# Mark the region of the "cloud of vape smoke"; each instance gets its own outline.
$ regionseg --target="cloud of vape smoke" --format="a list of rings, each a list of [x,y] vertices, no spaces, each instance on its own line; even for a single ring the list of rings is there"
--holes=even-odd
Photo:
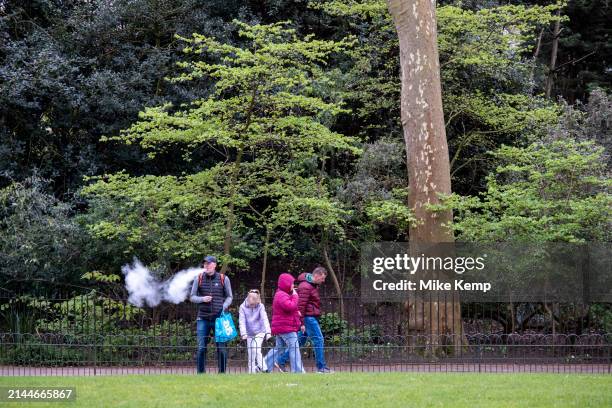
[[[149,269],[145,266],[135,257],[133,263],[124,265],[121,270],[125,276],[126,288],[129,294],[128,301],[132,304],[139,307],[146,305],[152,307],[159,305],[162,301],[166,301],[177,304],[185,301],[191,288],[191,282],[204,270],[201,268],[189,268],[178,272],[170,278],[164,281],[160,281],[155,278]]]

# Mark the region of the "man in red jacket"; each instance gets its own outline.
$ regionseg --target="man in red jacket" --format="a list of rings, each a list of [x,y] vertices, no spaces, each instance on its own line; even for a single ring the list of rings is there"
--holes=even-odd
[[[299,284],[297,290],[299,298],[298,303],[298,307],[301,317],[301,330],[298,337],[300,348],[304,345],[307,339],[310,338],[314,348],[316,364],[318,373],[330,373],[333,371],[327,367],[324,355],[324,339],[319,322],[319,318],[321,314],[319,286],[324,283],[327,276],[327,272],[325,268],[319,266],[310,273],[303,273],[299,275],[297,280]],[[279,356],[275,364],[277,368],[282,369],[288,358],[288,353],[285,352]]]

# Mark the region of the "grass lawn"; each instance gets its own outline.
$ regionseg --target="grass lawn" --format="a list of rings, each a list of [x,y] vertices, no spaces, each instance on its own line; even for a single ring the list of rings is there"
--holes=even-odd
[[[552,374],[519,373],[514,374],[440,373],[339,373],[328,375],[309,374],[305,375],[278,374],[240,375],[138,375],[83,377],[0,377],[0,387],[15,386],[71,386],[77,389],[77,402],[29,403],[0,403],[0,407],[22,406],[43,407],[168,407],[306,407],[401,407],[413,406],[490,407],[563,407],[567,406],[586,407],[612,407],[612,375]]]

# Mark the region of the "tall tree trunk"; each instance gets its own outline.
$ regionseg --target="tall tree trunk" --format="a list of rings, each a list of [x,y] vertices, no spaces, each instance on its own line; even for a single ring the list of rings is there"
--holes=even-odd
[[[345,318],[345,314],[344,301],[341,287],[340,286],[339,281],[336,274],[329,257],[327,245],[327,238],[324,236],[322,244],[322,250],[326,267],[332,280],[338,296],[340,307],[340,318],[343,319]]]
[[[235,206],[234,201],[235,195],[238,190],[238,180],[243,152],[243,148],[238,148],[237,154],[230,177],[229,185],[230,191],[229,197],[228,212],[225,229],[224,242],[224,254],[226,259],[221,269],[221,273],[226,273],[228,266],[228,260],[231,249],[231,236],[233,227],[235,220]]]
[[[224,241],[224,254],[226,259],[221,269],[221,273],[226,273],[228,266],[228,262],[232,244],[231,239],[232,230],[235,222],[235,204],[234,199],[238,190],[239,182],[238,180],[244,151],[244,147],[241,145],[237,150],[236,158],[234,162],[230,177],[229,185],[230,191],[228,209],[228,214],[226,222]],[[254,81],[251,93],[251,100],[246,115],[245,123],[238,136],[241,136],[247,132],[252,122],[254,109],[257,103],[258,86],[257,81]]]
[[[432,212],[427,210],[424,205],[440,203],[438,193],[451,194],[449,157],[442,104],[440,75],[434,3],[430,0],[388,0],[388,6],[395,24],[400,45],[401,87],[401,117],[407,154],[409,186],[409,204],[420,223],[411,224],[409,231],[411,241],[426,242],[453,242],[453,236],[449,229],[441,224],[452,222],[452,211]]]
[[[262,268],[261,279],[260,290],[261,302],[264,303],[265,301],[265,286],[267,267],[267,260],[269,244],[270,236],[270,227],[266,223],[266,233],[264,245],[263,263]]]
[[[451,194],[449,157],[442,102],[435,8],[435,2],[431,0],[387,0],[388,9],[393,19],[399,39],[401,78],[401,118],[407,155],[409,188],[408,203],[418,221],[409,226],[409,238],[411,243],[426,243],[453,242],[454,238],[451,230],[445,224],[452,223],[452,210],[433,212],[426,208],[427,204],[439,204],[440,200],[438,194]],[[458,298],[449,300],[435,297],[421,304],[408,305],[411,310],[422,310],[425,329],[434,349],[440,340],[440,334],[452,334],[454,344],[461,344],[461,316]]]
[[[552,44],[551,57],[549,66],[549,70],[546,83],[546,87],[545,94],[546,98],[550,98],[552,93],[552,89],[554,84],[554,80],[556,63],[558,52],[559,39],[560,33],[560,15],[561,11],[559,9],[556,14],[559,18],[555,22],[553,32],[553,39]]]

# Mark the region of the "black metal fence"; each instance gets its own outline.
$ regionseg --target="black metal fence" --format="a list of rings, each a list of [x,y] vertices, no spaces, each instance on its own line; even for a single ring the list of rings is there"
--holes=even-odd
[[[92,292],[63,297],[0,296],[0,331],[18,333],[48,333],[67,332],[81,335],[90,334],[118,334],[179,335],[192,330],[197,312],[196,305],[186,302],[178,304],[163,303],[154,308],[133,306],[124,299]],[[504,303],[461,303],[462,333],[508,334],[513,333],[527,334],[538,333],[578,334],[601,333],[608,331],[589,314],[589,305],[578,304],[550,305],[527,303],[511,305]],[[360,297],[353,294],[343,297],[344,309],[344,318],[340,319],[340,303],[337,296],[324,296],[321,301],[323,312],[330,317],[322,323],[328,330],[335,333],[349,327],[360,332],[371,332],[373,336],[382,335],[408,335],[414,322],[422,320],[427,310],[417,306],[408,313],[403,304],[395,302],[363,303]],[[236,315],[244,296],[236,295],[230,310]],[[612,306],[599,304],[600,308],[607,307],[608,320],[612,318]],[[266,306],[270,314],[270,304]]]
[[[596,329],[584,311],[584,305],[575,305],[563,311],[570,319],[565,324],[549,319],[545,309],[538,309],[537,305],[463,304],[461,316],[463,331],[455,336],[423,334],[410,329],[403,305],[395,303],[362,304],[359,297],[347,296],[344,300],[344,319],[340,318],[338,298],[326,297],[321,301],[325,313],[320,321],[325,337],[326,360],[337,371],[462,371],[495,372],[522,371],[610,373],[612,362],[612,334]],[[75,296],[49,299],[20,296],[0,298],[0,375],[88,375],[166,372],[195,373],[195,355],[197,347],[195,332],[196,306],[189,303],[161,305],[155,308],[139,308],[129,304],[125,300],[89,292]],[[237,339],[228,344],[229,372],[247,372],[247,345]],[[312,346],[308,343],[301,349],[307,371],[314,371]],[[209,348],[208,371],[216,371],[213,345]],[[508,316],[512,311],[515,332],[509,332]],[[243,297],[235,296],[233,315],[237,318],[236,309]],[[273,344],[269,341],[263,345],[264,355]]]
[[[379,344],[364,343],[358,338],[339,345],[326,345],[325,354],[328,365],[336,371],[365,372],[394,371],[549,372],[612,373],[612,344],[608,335],[479,335],[467,336],[465,344],[453,345],[453,339],[446,335],[433,340],[431,336],[397,336],[386,338]],[[68,339],[61,334],[1,334],[0,359],[10,359],[13,363],[0,365],[0,375],[92,375],[142,373],[195,373],[195,354],[197,347],[195,337],[175,338],[164,336],[126,336],[99,335]],[[228,348],[228,372],[247,373],[247,342],[233,341]],[[300,350],[306,371],[315,371],[312,347],[308,344]],[[208,372],[216,372],[214,346],[208,349]],[[261,348],[264,355],[272,348],[274,342],[270,341]]]

